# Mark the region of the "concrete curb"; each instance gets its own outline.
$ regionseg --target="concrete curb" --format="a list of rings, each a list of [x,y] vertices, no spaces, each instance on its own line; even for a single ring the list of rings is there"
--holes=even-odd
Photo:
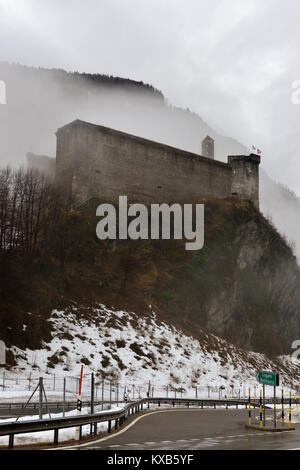
[[[267,428],[265,427],[261,428],[257,426],[247,425],[244,427],[249,430],[255,430],[263,432],[280,432],[293,431],[296,429],[294,428]]]

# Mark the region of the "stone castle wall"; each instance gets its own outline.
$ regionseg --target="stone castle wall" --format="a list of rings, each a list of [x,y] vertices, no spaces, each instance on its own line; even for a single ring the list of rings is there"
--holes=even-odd
[[[153,203],[192,203],[204,198],[220,198],[235,197],[250,200],[258,207],[258,167],[260,159],[257,155],[229,157],[228,164],[194,154],[108,128],[80,121],[75,121],[57,130],[57,144],[56,177],[58,182],[63,185],[78,203],[92,196],[112,202],[117,202],[120,195],[128,196],[130,202]]]

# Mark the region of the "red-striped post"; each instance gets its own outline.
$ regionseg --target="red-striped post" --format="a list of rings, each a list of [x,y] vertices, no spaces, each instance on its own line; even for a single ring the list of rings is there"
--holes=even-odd
[[[77,415],[81,415],[82,402],[81,397],[82,386],[83,374],[83,364],[81,367],[80,380],[79,385],[79,389],[77,403]],[[80,427],[77,427],[76,430],[75,438],[76,440],[80,440],[81,438],[81,431]]]

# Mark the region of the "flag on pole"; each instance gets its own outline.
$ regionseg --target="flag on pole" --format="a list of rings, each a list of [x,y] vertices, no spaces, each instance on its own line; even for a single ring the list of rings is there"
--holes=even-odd
[[[252,149],[259,155],[263,154],[262,153],[262,151],[258,148],[257,148],[253,145],[252,144]]]

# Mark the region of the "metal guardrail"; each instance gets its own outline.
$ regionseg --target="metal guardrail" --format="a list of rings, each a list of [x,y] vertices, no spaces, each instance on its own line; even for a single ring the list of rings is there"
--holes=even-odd
[[[201,408],[208,407],[226,406],[227,409],[230,406],[237,406],[241,405],[247,408],[248,400],[244,399],[200,399],[168,398],[162,397],[160,398],[146,398],[128,404],[121,410],[110,410],[106,412],[100,412],[93,414],[89,414],[71,417],[66,417],[37,420],[15,422],[0,424],[0,436],[9,436],[9,447],[11,450],[14,446],[14,435],[21,434],[54,430],[54,444],[57,445],[59,441],[59,430],[74,427],[80,427],[80,440],[82,437],[82,427],[85,425],[91,425],[91,435],[97,435],[97,423],[108,422],[108,433],[112,433],[112,423],[113,421],[115,430],[124,423],[128,417],[143,410],[145,404],[150,408],[150,404],[156,404],[160,407],[163,404],[168,404],[174,407],[177,405],[183,405],[189,408],[191,406],[197,406]],[[259,408],[259,403],[252,400],[250,405],[255,408]]]
[[[200,398],[177,398],[167,397],[168,403],[171,401],[179,402],[182,401],[188,401],[197,403],[203,401],[205,401],[209,403],[214,402],[221,402],[230,403],[231,401],[235,403],[238,401],[241,404],[248,403],[248,398],[226,398],[222,399]],[[24,409],[25,407],[29,409],[39,409],[39,402],[37,401],[35,402],[0,402],[0,410]],[[101,406],[103,402],[104,405],[121,403],[123,400],[106,400],[102,401],[96,400],[98,401],[94,401],[94,406]],[[62,401],[48,401],[48,405],[53,409],[55,408],[60,409],[64,405]],[[65,401],[65,407],[69,409],[75,409],[77,405],[77,401]],[[91,401],[82,401],[82,407],[91,407]],[[266,398],[265,401],[266,404],[274,404],[274,398]],[[152,397],[151,399],[154,401],[158,401],[164,400],[164,398],[158,397]],[[300,398],[296,398],[297,402],[293,397],[292,400],[292,404],[300,403]],[[259,398],[255,399],[251,398],[251,403],[259,402]],[[281,397],[277,397],[276,404],[281,404]],[[284,398],[284,404],[289,404],[289,398]]]
[[[7,410],[30,409],[39,409],[39,402],[32,402],[28,403],[24,402],[2,402],[0,405],[0,410]],[[66,409],[75,409],[77,405],[77,401],[68,401],[64,404],[61,400],[60,402],[56,401],[48,401],[48,404],[51,409],[55,409],[55,408],[59,409],[63,408],[64,405]],[[82,404],[83,407],[90,407],[92,402],[88,401],[83,401]],[[102,401],[95,401],[93,406],[100,406],[102,405]],[[106,400],[103,404],[108,404],[111,402]],[[112,400],[111,403],[117,403],[116,401]],[[43,405],[46,406],[46,404]]]

